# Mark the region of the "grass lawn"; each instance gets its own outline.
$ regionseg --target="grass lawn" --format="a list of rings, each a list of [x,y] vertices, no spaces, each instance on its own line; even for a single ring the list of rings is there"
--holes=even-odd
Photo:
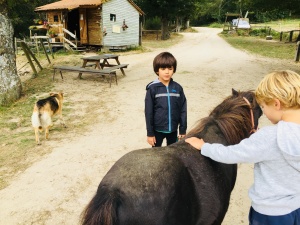
[[[222,37],[229,43],[234,47],[247,51],[251,53],[271,58],[274,58],[290,60],[294,60],[295,55],[296,51],[296,40],[300,32],[294,32],[293,42],[289,42],[289,33],[284,33],[282,40],[281,42],[279,38],[280,36],[280,31],[300,30],[300,19],[294,19],[292,20],[287,20],[273,21],[266,23],[253,25],[252,31],[250,31],[249,35],[242,31],[235,33],[227,33],[223,32],[220,36]],[[266,36],[272,35],[273,40],[266,40]],[[269,30],[261,27],[271,27],[271,33],[269,33]],[[254,28],[259,27],[261,28]]]
[[[300,19],[284,19],[282,20],[272,21],[264,23],[256,24],[253,25],[266,26],[271,27],[272,29],[277,31],[279,32],[283,31],[296,30],[300,30]]]

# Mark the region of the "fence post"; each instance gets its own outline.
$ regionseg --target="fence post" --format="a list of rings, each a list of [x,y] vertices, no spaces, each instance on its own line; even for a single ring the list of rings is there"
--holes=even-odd
[[[295,60],[296,62],[299,61],[300,53],[300,41],[298,41],[297,44],[296,52],[295,56]]]
[[[43,49],[49,63],[50,65],[51,63],[51,62],[48,55],[46,50],[42,39],[40,39],[40,43],[42,47],[42,49]]]
[[[14,38],[15,44],[14,42],[15,46],[14,44],[15,48],[15,53],[18,54],[18,50],[17,47],[18,49],[17,42],[17,38],[16,37]]]
[[[34,73],[34,76],[32,77],[36,77],[37,75],[37,71],[33,63],[31,58],[30,57],[30,49],[28,48],[27,47],[26,43],[24,42],[19,43],[21,44],[21,48],[22,47],[28,61]]]
[[[292,42],[293,35],[293,31],[294,30],[290,31],[289,42]]]
[[[280,32],[280,41],[282,41],[283,32]]]

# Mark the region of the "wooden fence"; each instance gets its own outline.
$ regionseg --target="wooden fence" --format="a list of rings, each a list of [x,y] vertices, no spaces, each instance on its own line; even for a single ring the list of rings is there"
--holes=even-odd
[[[147,36],[147,35],[151,34],[154,35],[152,34],[156,35],[156,40],[159,40],[159,35],[161,34],[161,30],[142,30],[142,34],[143,36]]]
[[[284,34],[287,33],[288,35],[288,41],[286,42],[296,42],[300,41],[300,30],[292,30],[290,31],[280,32],[280,41],[284,40],[283,39]],[[297,34],[298,31],[298,36]]]

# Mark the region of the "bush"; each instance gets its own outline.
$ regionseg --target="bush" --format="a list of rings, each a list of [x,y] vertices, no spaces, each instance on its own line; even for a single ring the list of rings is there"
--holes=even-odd
[[[255,36],[264,37],[268,35],[269,35],[269,29],[265,28],[261,28],[257,29],[252,29],[249,33],[250,36]]]
[[[278,32],[270,28],[262,28],[258,29],[252,29],[249,33],[250,36],[257,36],[261,38],[265,38],[265,37],[270,35],[271,37],[272,35],[273,39],[275,39],[279,40],[280,38],[280,32]],[[283,37],[284,39],[286,35],[287,37],[287,34],[284,34]]]
[[[147,30],[160,30],[161,28],[161,21],[159,17],[153,17],[155,18],[150,18],[145,21],[144,29]]]
[[[52,27],[48,30],[48,34],[53,37],[54,36],[56,36],[59,32],[59,31],[58,27]]]
[[[222,28],[223,26],[223,24],[216,22],[212,23],[208,26],[211,28]]]
[[[239,37],[240,36],[249,36],[249,30],[247,29],[237,29],[236,31]]]

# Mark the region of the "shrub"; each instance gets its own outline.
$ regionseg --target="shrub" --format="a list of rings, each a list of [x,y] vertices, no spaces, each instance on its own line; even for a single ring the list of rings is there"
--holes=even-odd
[[[153,17],[155,18],[150,18],[145,21],[144,29],[145,28],[147,30],[160,30],[161,28],[161,21],[159,17]]]

